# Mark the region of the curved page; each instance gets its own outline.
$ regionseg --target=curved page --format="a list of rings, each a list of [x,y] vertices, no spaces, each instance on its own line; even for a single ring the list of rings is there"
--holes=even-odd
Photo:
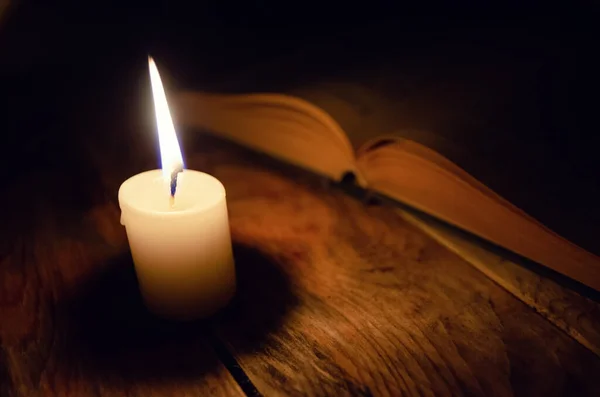
[[[356,170],[353,148],[338,124],[326,113],[317,107],[301,99],[280,94],[218,95],[195,92],[182,92],[175,97],[173,104],[175,118],[180,124],[204,129],[215,134],[338,181],[349,171],[358,176],[358,181],[364,186],[364,181]]]
[[[481,184],[447,160],[414,142],[406,143],[399,142],[364,150],[358,158],[358,166],[372,189],[439,218],[516,253],[570,277],[600,291],[600,258],[573,244],[553,232]]]

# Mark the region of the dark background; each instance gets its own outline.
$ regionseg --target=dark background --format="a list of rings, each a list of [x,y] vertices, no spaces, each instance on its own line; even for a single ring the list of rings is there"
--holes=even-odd
[[[2,107],[0,176],[6,186],[40,168],[63,172],[83,161],[77,145],[89,135],[111,140],[111,132],[132,129],[154,131],[147,73],[147,54],[155,56],[168,89],[235,89],[251,81],[256,87],[264,79],[299,81],[314,75],[334,75],[379,62],[409,63],[415,59],[442,59],[456,68],[490,54],[501,54],[504,58],[539,62],[531,105],[536,111],[536,127],[519,132],[518,138],[549,147],[548,169],[568,170],[556,176],[555,194],[564,207],[595,208],[600,197],[597,177],[599,136],[596,120],[599,64],[597,60],[598,6],[592,2],[566,2],[562,5],[505,2],[496,4],[385,2],[286,2],[270,0],[237,2],[199,2],[191,7],[183,2],[146,2],[50,5],[33,1],[20,1],[0,27],[0,99]],[[277,59],[292,59],[274,72],[266,76],[259,74],[262,67]],[[526,122],[511,113],[507,113],[515,127]],[[431,62],[432,71],[446,65]],[[498,161],[511,161],[508,155]]]
[[[425,3],[385,1],[352,2],[315,2],[293,3],[265,0],[241,2],[202,2],[191,7],[183,2],[129,2],[127,6],[106,3],[90,5],[46,5],[42,2],[21,1],[0,28],[0,67],[1,97],[7,115],[3,131],[14,135],[2,144],[17,150],[24,132],[33,133],[38,125],[49,128],[71,112],[68,105],[87,95],[106,96],[117,102],[124,95],[136,102],[147,85],[146,55],[150,53],[158,60],[169,88],[218,88],[245,71],[256,69],[273,59],[295,55],[307,69],[317,69],[317,73],[339,73],[345,69],[357,68],[366,62],[386,62],[389,58],[410,60],[415,57],[435,57],[441,54],[459,66],[492,51],[517,59],[532,58],[544,59],[540,69],[539,100],[543,102],[547,136],[569,131],[563,135],[578,138],[593,129],[598,64],[596,60],[598,6],[590,2],[569,2],[562,5],[531,4]],[[297,79],[302,76],[287,74],[284,66],[280,71],[282,78]]]

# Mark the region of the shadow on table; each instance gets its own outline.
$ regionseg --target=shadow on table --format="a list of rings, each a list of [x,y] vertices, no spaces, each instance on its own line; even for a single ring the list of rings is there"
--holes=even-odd
[[[113,260],[104,266],[105,271],[90,280],[65,304],[67,325],[65,342],[67,349],[58,359],[65,365],[79,367],[87,377],[102,379],[117,379],[134,382],[153,381],[175,381],[196,378],[217,370],[220,363],[210,344],[218,343],[210,329],[212,319],[181,323],[159,319],[147,311],[140,295],[131,257],[128,253]],[[251,247],[234,244],[238,277],[238,294],[228,307],[214,318],[225,317],[247,331],[252,337],[251,342],[260,344],[262,336],[275,331],[282,321],[290,299],[289,284],[285,276],[275,264],[257,250]],[[279,295],[275,300],[273,294]]]
[[[236,297],[227,308],[213,317],[211,321],[217,334],[220,339],[235,345],[236,352],[254,351],[264,343],[269,334],[276,333],[283,323],[289,311],[299,303],[299,299],[293,293],[289,279],[282,269],[284,265],[266,257],[263,253],[254,248],[239,244],[234,244],[234,251],[238,281]]]

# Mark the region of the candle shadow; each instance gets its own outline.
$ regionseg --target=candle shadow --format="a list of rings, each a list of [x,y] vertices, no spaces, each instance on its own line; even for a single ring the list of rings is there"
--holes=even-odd
[[[61,364],[68,368],[79,368],[90,381],[115,382],[136,385],[152,382],[172,383],[190,379],[199,379],[208,374],[223,370],[222,341],[230,335],[221,331],[232,327],[243,334],[242,348],[260,345],[263,338],[280,327],[288,310],[296,301],[290,293],[289,282],[279,266],[256,249],[245,245],[234,244],[238,283],[237,294],[228,307],[210,319],[182,323],[163,320],[150,313],[144,305],[139,291],[132,260],[128,252],[98,266],[104,269],[84,283],[57,309],[66,323],[64,347],[61,351]]]
[[[261,252],[258,248],[234,242],[234,253],[236,262],[237,280],[237,290],[235,298],[227,308],[214,316],[211,321],[220,339],[226,339],[229,345],[233,345],[236,353],[255,352],[257,348],[263,345],[269,335],[276,333],[285,323],[286,315],[300,303],[299,298],[293,293],[289,277],[284,271],[284,264]]]
[[[206,321],[180,323],[163,320],[153,315],[145,308],[139,291],[131,257],[128,252],[102,265],[104,270],[81,285],[78,290],[64,305],[67,326],[64,353],[60,358],[64,365],[81,369],[83,375],[92,381],[113,382],[138,385],[146,382],[172,382],[194,379],[219,370],[219,361],[208,343]]]

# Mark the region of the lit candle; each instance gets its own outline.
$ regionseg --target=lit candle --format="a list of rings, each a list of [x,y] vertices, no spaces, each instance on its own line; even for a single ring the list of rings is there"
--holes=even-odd
[[[125,227],[141,292],[147,307],[153,312],[163,317],[182,320],[201,318],[210,315],[227,304],[235,293],[235,269],[232,251],[224,186],[217,179],[205,173],[184,169],[182,157],[160,76],[153,60],[149,57],[149,65],[160,145],[162,169],[143,172],[128,179],[120,187],[118,197],[122,213],[121,222]]]

